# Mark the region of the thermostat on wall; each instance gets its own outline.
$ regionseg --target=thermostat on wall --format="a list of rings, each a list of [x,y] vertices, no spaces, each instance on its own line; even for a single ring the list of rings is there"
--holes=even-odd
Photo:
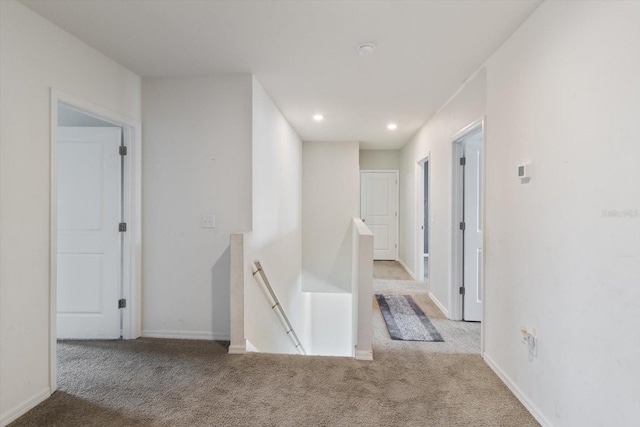
[[[519,165],[518,168],[518,178],[524,181],[525,180],[529,180],[531,177],[531,163],[524,163],[526,164]]]

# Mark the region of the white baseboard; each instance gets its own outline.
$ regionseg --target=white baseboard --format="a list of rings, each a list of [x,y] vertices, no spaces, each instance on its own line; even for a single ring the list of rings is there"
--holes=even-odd
[[[482,356],[486,363],[510,390],[515,396],[531,414],[541,425],[543,427],[552,427],[552,424],[544,417],[540,411],[518,387],[485,352]]]
[[[428,292],[430,293],[428,294],[431,299],[445,315],[446,317],[450,319],[449,313],[448,311],[440,301],[434,296],[432,292]]]
[[[354,358],[357,360],[369,361],[373,361],[373,357],[372,350],[359,350],[357,346],[355,348],[355,354]]]
[[[246,340],[246,351],[249,352],[259,352],[259,350],[248,340]]]
[[[230,345],[228,350],[228,354],[246,354],[247,350],[246,342],[245,344],[234,344]]]
[[[229,341],[231,336],[224,334],[215,334],[210,332],[192,331],[174,331],[142,330],[142,337],[153,338],[180,339],[205,340],[210,340]]]
[[[48,387],[47,388],[38,393],[33,397],[21,403],[15,408],[5,413],[0,416],[0,426],[4,427],[5,426],[14,421],[39,404],[45,400],[50,397],[51,393]]]
[[[412,278],[414,280],[416,280],[416,276],[414,272],[410,269],[409,268],[404,261],[399,258],[398,257],[398,261],[401,265],[407,272]]]

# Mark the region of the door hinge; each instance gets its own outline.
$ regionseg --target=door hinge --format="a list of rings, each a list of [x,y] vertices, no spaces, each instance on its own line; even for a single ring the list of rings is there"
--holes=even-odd
[[[460,160],[460,164],[461,166],[465,166],[466,164],[466,157],[461,157]]]
[[[460,295],[465,295],[465,289],[464,287],[460,287],[459,290]]]
[[[466,225],[465,222],[460,222],[459,226],[460,230],[464,231],[466,229]]]
[[[119,299],[118,302],[118,307],[119,309],[124,308],[126,308],[126,299]]]
[[[119,154],[122,156],[126,156],[127,154],[127,147],[125,146],[119,146]]]
[[[127,230],[127,224],[123,222],[124,223],[119,223],[118,230],[120,232],[126,232]]]
[[[397,249],[397,244],[395,244],[395,248]]]

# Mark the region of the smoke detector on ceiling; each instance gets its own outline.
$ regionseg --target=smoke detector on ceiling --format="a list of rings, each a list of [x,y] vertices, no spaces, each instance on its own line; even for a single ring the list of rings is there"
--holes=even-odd
[[[358,45],[357,49],[361,57],[362,56],[367,56],[372,55],[375,49],[375,45],[372,43],[363,43],[359,45]]]

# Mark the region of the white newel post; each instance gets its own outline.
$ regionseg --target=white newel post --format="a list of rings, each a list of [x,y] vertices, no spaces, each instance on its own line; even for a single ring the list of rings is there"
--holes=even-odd
[[[354,338],[355,346],[354,357],[359,360],[373,360],[372,345],[373,340],[372,317],[373,275],[373,234],[360,218],[354,218],[352,227],[353,257],[353,282],[352,286],[353,304]]]
[[[244,277],[245,273],[244,252],[244,234],[238,234],[230,235],[230,287],[230,341],[229,354],[242,354],[246,353],[246,344],[244,324]]]

